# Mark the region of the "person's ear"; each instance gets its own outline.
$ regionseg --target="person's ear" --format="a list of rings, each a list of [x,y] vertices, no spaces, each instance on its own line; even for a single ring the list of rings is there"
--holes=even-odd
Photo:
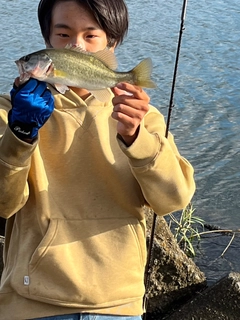
[[[116,41],[113,46],[107,48],[110,50],[110,51],[114,53],[115,47],[116,49]]]

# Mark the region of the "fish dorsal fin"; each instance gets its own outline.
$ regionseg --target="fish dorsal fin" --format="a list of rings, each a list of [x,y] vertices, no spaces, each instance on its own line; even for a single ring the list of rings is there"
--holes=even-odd
[[[76,45],[68,44],[63,48],[65,49],[74,51],[90,55],[90,52],[85,51],[82,47],[81,45]]]
[[[117,67],[117,60],[115,54],[108,49],[107,48],[105,49],[91,54],[98,59],[108,67],[113,70],[115,70]]]
[[[65,47],[65,49],[73,50],[74,51],[79,52],[90,55],[96,58],[109,68],[113,70],[115,70],[117,67],[117,60],[115,54],[108,49],[106,48],[102,50],[98,51],[94,53],[85,51],[82,47],[81,45],[77,45],[67,44]]]
[[[68,44],[63,48],[70,50],[82,52],[86,52],[87,53],[82,47],[83,46],[79,45]]]

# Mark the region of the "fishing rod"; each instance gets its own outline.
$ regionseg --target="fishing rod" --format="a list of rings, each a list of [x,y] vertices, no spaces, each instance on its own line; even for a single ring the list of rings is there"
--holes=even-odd
[[[187,0],[183,0],[182,8],[181,19],[177,49],[174,68],[170,98],[169,103],[167,121],[166,126],[165,137],[168,138],[168,134],[169,130],[172,111],[172,110],[174,106],[174,97],[175,87],[177,75],[179,59],[182,39],[183,32],[185,29],[184,25],[185,21],[187,5]],[[143,320],[147,320],[147,309],[148,301],[147,294],[149,289],[150,283],[150,268],[152,264],[153,250],[153,246],[157,216],[157,215],[154,211],[153,218],[153,219],[151,231],[148,248],[148,254],[146,266],[145,277],[145,284],[146,292],[144,300],[145,307],[146,311],[143,316]]]

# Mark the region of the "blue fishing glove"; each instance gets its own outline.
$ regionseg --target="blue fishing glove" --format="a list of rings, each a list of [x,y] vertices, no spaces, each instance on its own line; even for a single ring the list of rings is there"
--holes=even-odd
[[[50,91],[47,87],[45,82],[41,82],[35,79],[30,78],[30,80],[23,84],[18,87],[14,85],[12,90],[10,91],[12,106],[8,116],[9,125],[11,129],[17,137],[23,140],[26,139],[32,139],[37,137],[38,131],[44,124],[48,119],[52,113],[54,109],[54,99]]]

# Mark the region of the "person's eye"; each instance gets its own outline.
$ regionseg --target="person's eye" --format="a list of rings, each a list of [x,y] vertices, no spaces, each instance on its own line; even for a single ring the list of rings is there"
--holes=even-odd
[[[87,35],[88,40],[89,39],[92,39],[97,37],[98,36],[94,34],[91,34]]]
[[[70,36],[68,34],[60,33],[58,34],[57,35],[62,38],[66,38]]]

